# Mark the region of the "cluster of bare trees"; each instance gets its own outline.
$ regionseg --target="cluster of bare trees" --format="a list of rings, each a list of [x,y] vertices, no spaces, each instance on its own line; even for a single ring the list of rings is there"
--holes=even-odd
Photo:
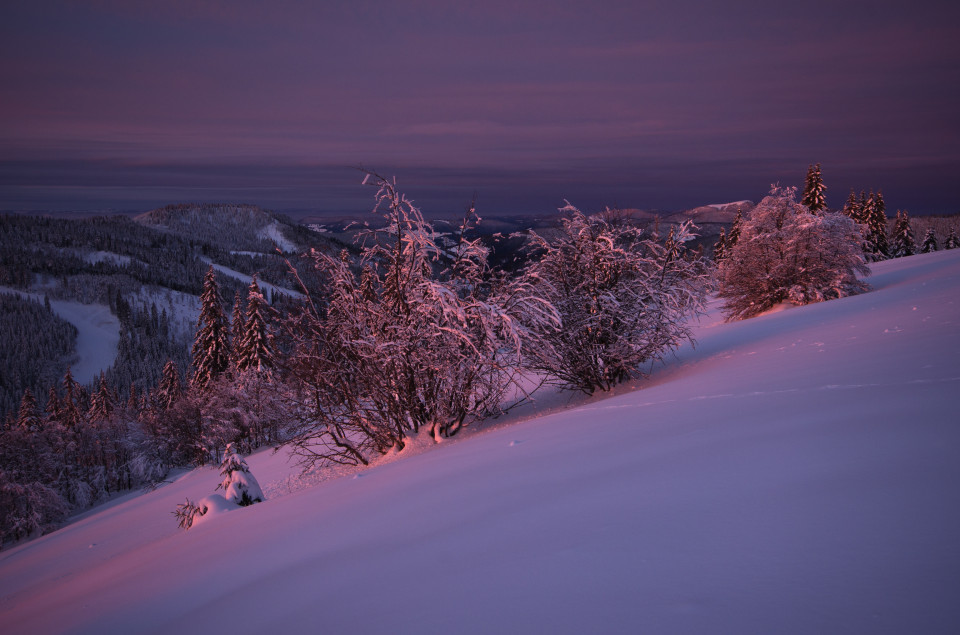
[[[454,232],[440,232],[398,189],[395,182],[369,173],[364,182],[377,187],[374,211],[385,218],[386,226],[363,235],[356,249],[333,255],[312,250],[290,272],[302,282],[305,300],[282,315],[266,303],[254,277],[243,307],[239,297],[228,320],[212,266],[205,276],[189,375],[170,360],[152,390],[131,390],[123,405],[104,379],[89,397],[71,382],[49,396],[47,414],[41,414],[35,400],[25,402],[18,418],[11,417],[0,432],[9,450],[0,457],[0,494],[14,512],[2,521],[5,538],[15,538],[48,528],[69,510],[81,508],[116,490],[162,478],[172,466],[219,462],[227,448],[243,452],[288,441],[306,464],[367,464],[379,455],[403,448],[413,436],[424,434],[436,441],[455,435],[475,421],[498,415],[544,382],[590,393],[642,375],[647,368],[692,335],[686,319],[701,310],[710,279],[704,259],[686,246],[693,236],[691,224],[676,227],[664,236],[635,227],[627,215],[612,213],[590,216],[567,204],[559,228],[549,235],[527,233],[528,266],[512,274],[490,268],[490,253],[476,230],[479,219],[471,205]],[[65,447],[66,464],[30,460],[36,447],[48,459]]]
[[[568,204],[559,235],[549,238],[530,233],[531,265],[519,275],[509,276],[489,270],[487,249],[472,231],[478,218],[471,207],[453,235],[440,235],[391,181],[371,174],[365,181],[378,187],[375,210],[386,218],[386,228],[367,234],[359,262],[313,252],[306,257],[308,266],[323,273],[326,281],[322,295],[305,288],[309,301],[285,323],[291,348],[285,366],[294,395],[295,447],[305,462],[365,464],[379,454],[404,447],[406,440],[426,429],[436,441],[453,435],[473,421],[498,414],[510,396],[522,395],[531,378],[587,392],[607,389],[642,372],[642,363],[658,359],[691,335],[684,320],[701,308],[708,280],[704,261],[684,248],[692,229],[685,225],[665,239],[643,236],[638,227],[587,216]]]
[[[759,314],[782,302],[805,304],[860,293],[869,287],[857,277],[870,273],[865,261],[861,230],[851,218],[842,213],[814,212],[796,200],[796,188],[773,187],[770,195],[764,198],[745,219],[735,246],[726,250],[718,269],[719,295],[725,300],[724,309],[729,319],[741,319]]]

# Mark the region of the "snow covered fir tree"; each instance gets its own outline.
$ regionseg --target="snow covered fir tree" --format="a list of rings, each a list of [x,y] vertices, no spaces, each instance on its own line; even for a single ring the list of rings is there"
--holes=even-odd
[[[944,248],[949,250],[950,249],[954,249],[960,247],[960,237],[958,237],[957,232],[955,228],[951,228],[947,238],[944,242]]]
[[[264,298],[257,283],[256,275],[254,275],[249,287],[246,302],[246,313],[241,323],[241,328],[235,328],[235,333],[239,333],[240,340],[235,342],[235,365],[238,372],[242,373],[249,370],[259,372],[268,372],[273,366],[273,354],[267,327],[266,313],[269,307]],[[240,320],[240,315],[235,315],[234,320]]]
[[[192,351],[194,372],[191,384],[202,390],[211,382],[228,370],[230,363],[229,331],[220,296],[214,267],[211,265],[204,279],[200,313],[198,319],[196,337]]]
[[[241,506],[248,506],[265,500],[262,490],[255,477],[251,473],[246,461],[235,451],[232,444],[228,444],[225,451],[223,461],[220,467],[223,479],[217,489],[222,489],[226,500]]]
[[[713,257],[714,261],[718,263],[723,259],[727,248],[727,237],[725,232],[725,228],[721,228],[719,236],[714,246]]]
[[[805,206],[813,213],[818,213],[827,209],[825,195],[826,187],[822,179],[821,166],[818,162],[815,166],[809,166],[806,178],[805,185],[801,200],[801,204]]]
[[[891,256],[897,258],[913,255],[916,251],[916,246],[913,231],[907,211],[898,211],[894,225],[892,239],[890,243]]]
[[[920,253],[928,253],[938,251],[939,246],[935,231],[932,227],[927,231],[920,249]]]
[[[885,209],[885,204],[882,193],[878,191],[875,195],[872,191],[864,204],[861,212],[865,227],[865,233],[864,250],[868,261],[873,262],[883,260],[889,257],[889,248],[887,240],[887,219]]]

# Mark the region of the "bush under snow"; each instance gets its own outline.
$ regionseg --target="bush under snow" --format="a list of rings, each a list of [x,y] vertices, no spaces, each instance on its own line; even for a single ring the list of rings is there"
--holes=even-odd
[[[744,223],[737,245],[729,250],[719,267],[719,296],[725,300],[723,308],[728,319],[742,319],[759,314],[782,302],[800,305],[857,294],[870,288],[856,276],[869,274],[861,246],[862,238],[856,223],[841,213],[813,214],[796,200],[796,189],[775,187],[751,212]]]

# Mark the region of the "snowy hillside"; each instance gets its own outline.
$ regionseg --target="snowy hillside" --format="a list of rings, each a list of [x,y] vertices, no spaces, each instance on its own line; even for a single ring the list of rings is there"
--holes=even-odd
[[[960,632],[960,421],[956,413],[960,391],[960,250],[903,258],[874,265],[872,293],[723,325],[716,310],[702,320],[696,349],[687,348],[630,390],[509,425],[502,423],[433,449],[298,489],[282,454],[259,453],[247,460],[269,499],[181,532],[170,512],[184,499],[211,495],[220,479],[212,467],[190,472],[150,493],[128,496],[88,514],[60,531],[0,553],[0,621],[4,633],[230,632],[235,633],[950,633]]]

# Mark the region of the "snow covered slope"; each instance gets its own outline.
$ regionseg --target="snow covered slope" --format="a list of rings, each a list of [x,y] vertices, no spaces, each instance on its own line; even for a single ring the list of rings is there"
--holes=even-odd
[[[262,452],[248,461],[270,499],[181,532],[170,512],[178,502],[211,494],[219,479],[213,469],[196,470],[146,495],[127,497],[52,534],[0,554],[0,621],[4,633],[228,632],[233,633],[954,633],[960,630],[960,422],[956,414],[960,384],[960,253],[960,249],[876,264],[869,294],[722,325],[715,313],[704,319],[696,349],[687,348],[634,390],[510,426],[500,426],[413,456],[281,496],[288,473],[281,456]]]

